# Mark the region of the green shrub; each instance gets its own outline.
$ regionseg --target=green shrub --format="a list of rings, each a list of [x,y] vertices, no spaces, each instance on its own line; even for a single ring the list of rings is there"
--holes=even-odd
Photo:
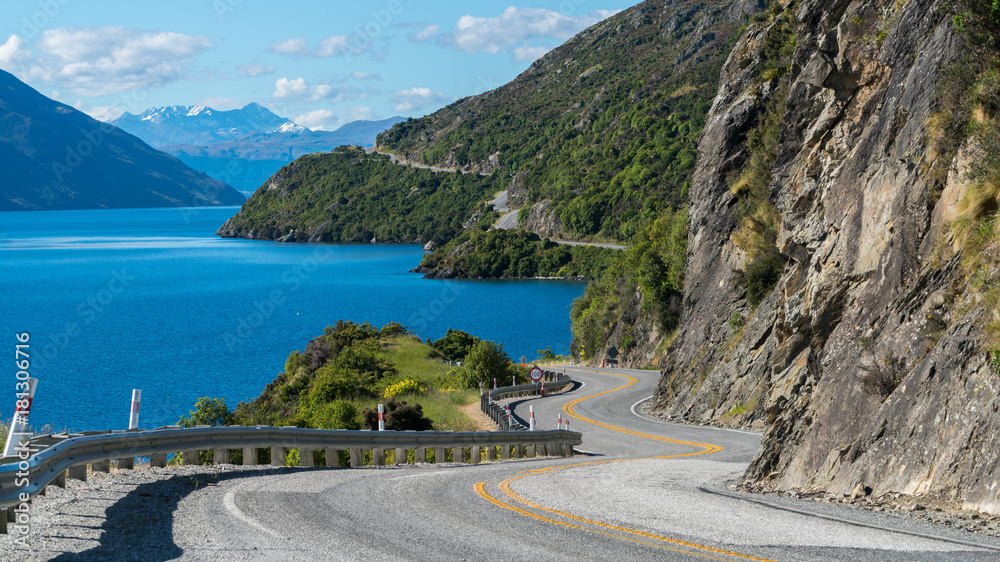
[[[384,406],[384,422],[386,430],[397,431],[428,431],[433,430],[432,421],[424,416],[421,404],[408,405],[406,401],[400,402],[390,399]],[[378,414],[377,409],[366,409],[363,415],[365,428],[372,430],[378,430]]]
[[[480,340],[473,347],[467,356],[463,365],[458,371],[459,382],[464,388],[475,389],[482,383],[486,388],[491,388],[494,378],[498,380],[499,386],[504,386],[511,376],[517,374],[509,357],[503,349],[503,345],[487,340]]]
[[[193,410],[189,412],[189,416],[182,416],[177,423],[182,427],[189,428],[200,425],[219,426],[229,425],[233,420],[233,416],[229,411],[223,398],[199,397],[196,402]]]
[[[471,350],[480,340],[476,337],[463,331],[449,328],[445,336],[437,340],[428,340],[428,345],[449,360],[456,361],[463,361]]]

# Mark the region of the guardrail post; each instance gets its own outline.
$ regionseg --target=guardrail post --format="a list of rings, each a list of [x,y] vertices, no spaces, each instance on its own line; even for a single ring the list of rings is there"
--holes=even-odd
[[[515,458],[520,459],[525,457],[525,447],[523,444],[515,445],[514,454],[515,452]]]
[[[372,453],[372,464],[375,466],[381,466],[385,465],[384,458],[385,449],[381,448],[373,448]]]
[[[511,446],[505,444],[500,447],[501,452],[500,456],[501,460],[509,460],[511,457]]]
[[[12,509],[3,509],[0,515],[0,534],[4,535],[8,534],[7,522],[7,514],[12,513]]]
[[[213,450],[213,465],[229,464],[230,461],[229,456],[229,449],[224,449],[217,448]]]
[[[525,458],[536,458],[536,445],[530,444],[525,446]]]
[[[199,450],[188,450],[182,452],[182,464],[185,466],[194,466],[199,464]]]
[[[244,447],[243,450],[243,465],[246,466],[255,465],[259,464],[258,449],[255,447]]]
[[[61,488],[65,488],[66,484],[67,472],[64,470],[59,473],[54,482],[57,486]]]
[[[562,448],[562,457],[573,457],[573,452],[572,445],[565,442],[561,444]]]
[[[350,451],[350,467],[355,468],[363,466],[363,450],[356,448],[352,448]]]
[[[492,445],[487,447],[487,461],[497,461],[497,453],[496,446]]]
[[[154,453],[150,455],[150,467],[166,467],[167,463],[167,453]]]
[[[313,449],[309,449],[299,448],[299,466],[311,468],[315,466],[315,462],[314,458]]]
[[[126,457],[118,459],[118,463],[117,465],[118,469],[134,469],[134,457]]]
[[[110,473],[110,461],[104,460],[91,463],[92,471],[95,472]]]
[[[400,465],[407,464],[407,449],[403,448],[395,448],[395,464]]]
[[[470,450],[470,464],[476,464],[480,463],[481,459],[481,455],[482,455],[480,446],[473,446]]]
[[[73,466],[68,469],[68,476],[73,479],[80,480],[86,482],[87,480],[87,464],[77,465]]]
[[[326,465],[327,467],[340,468],[340,450],[332,448],[325,448]]]
[[[548,456],[547,449],[547,444],[542,443],[535,446],[536,455],[542,457]]]
[[[444,447],[434,447],[435,459],[435,464],[443,464],[446,460],[446,452]]]
[[[422,447],[423,446],[419,446],[414,449],[415,463],[426,463],[426,448]]]
[[[286,455],[284,447],[273,445],[271,447],[271,455],[270,466],[274,466],[279,467],[286,466]]]

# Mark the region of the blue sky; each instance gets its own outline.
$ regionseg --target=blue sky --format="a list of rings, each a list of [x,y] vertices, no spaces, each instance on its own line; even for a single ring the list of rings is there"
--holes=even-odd
[[[169,3],[108,0],[34,0],[0,3],[0,67],[47,95],[103,119],[162,105],[205,105],[226,110],[255,101],[308,127],[332,129],[351,120],[424,115],[456,99],[494,88],[512,79],[544,53],[586,27],[634,4],[637,0],[567,0],[496,2],[390,0],[345,2],[293,0],[278,3],[247,0],[175,0]]]

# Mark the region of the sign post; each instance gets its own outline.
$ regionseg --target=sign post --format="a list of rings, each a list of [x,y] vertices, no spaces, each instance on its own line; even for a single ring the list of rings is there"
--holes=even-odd
[[[141,393],[141,389],[133,389],[132,395],[129,424],[129,429],[138,429],[138,422],[140,406]]]
[[[30,377],[26,381],[28,385],[27,391],[23,393],[17,393],[19,398],[16,402],[16,409],[11,423],[9,432],[3,454],[4,457],[18,456],[17,448],[20,443],[21,436],[27,435],[28,417],[38,381],[36,378]]]

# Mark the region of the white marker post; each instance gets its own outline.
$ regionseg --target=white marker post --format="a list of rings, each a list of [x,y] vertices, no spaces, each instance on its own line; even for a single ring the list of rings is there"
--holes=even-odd
[[[512,386],[516,386],[516,379],[515,375],[512,375]]]
[[[483,384],[480,380],[479,385],[479,389],[481,397],[484,393]]]
[[[384,405],[379,403],[378,408],[378,431],[385,431],[384,412]]]
[[[26,392],[18,394],[15,411],[10,428],[3,454],[4,457],[17,456],[18,454],[17,450],[21,436],[28,434],[27,429],[28,417],[38,381],[36,378],[30,377],[27,380],[28,388]]]
[[[138,429],[138,425],[141,394],[141,389],[133,389],[132,394],[130,415],[129,422],[129,430]]]
[[[497,381],[495,377],[493,380],[493,389],[496,390],[497,388]]]
[[[561,412],[558,416],[557,423],[557,430],[561,430],[562,428],[562,419]]]
[[[529,406],[529,431],[535,431],[535,419],[534,415],[533,406]]]

